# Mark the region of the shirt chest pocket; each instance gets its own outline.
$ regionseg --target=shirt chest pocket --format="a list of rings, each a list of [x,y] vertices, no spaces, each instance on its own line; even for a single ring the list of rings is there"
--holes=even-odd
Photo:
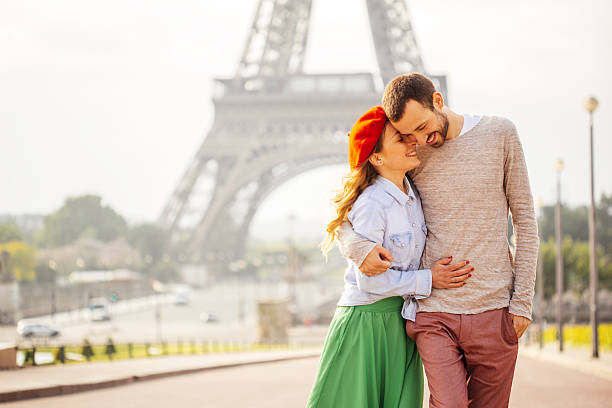
[[[389,237],[390,244],[388,248],[392,255],[395,261],[393,264],[403,269],[408,267],[408,264],[413,263],[416,241],[416,237],[414,231],[407,231],[403,232],[390,234]]]
[[[400,250],[405,248],[409,248],[413,244],[414,240],[414,233],[410,231],[399,233],[395,233],[390,235],[390,240],[393,245]]]

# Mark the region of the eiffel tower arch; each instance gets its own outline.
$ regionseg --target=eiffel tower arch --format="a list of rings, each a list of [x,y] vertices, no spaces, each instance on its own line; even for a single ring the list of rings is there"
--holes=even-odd
[[[347,133],[359,114],[380,101],[381,85],[400,73],[415,71],[425,72],[405,0],[365,0],[380,73],[336,74],[309,74],[302,72],[309,29],[312,0],[260,0],[237,71],[233,78],[216,80],[213,101],[215,109],[214,122],[207,136],[193,158],[159,218],[159,224],[170,232],[172,254],[183,264],[206,265],[210,272],[220,274],[226,271],[228,264],[243,257],[249,227],[259,205],[280,184],[303,172],[326,165],[345,163],[347,159]],[[430,75],[441,91],[446,95],[446,77]]]

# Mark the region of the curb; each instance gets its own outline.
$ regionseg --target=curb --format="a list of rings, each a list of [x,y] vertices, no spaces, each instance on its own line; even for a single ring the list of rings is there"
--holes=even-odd
[[[87,383],[63,384],[46,387],[4,392],[0,393],[0,403],[47,397],[59,396],[126,385],[138,382],[153,380],[180,375],[184,375],[219,369],[278,362],[319,357],[320,351],[301,355],[282,357],[265,360],[246,361],[242,362],[222,364],[184,369],[141,375],[132,375],[116,379]]]

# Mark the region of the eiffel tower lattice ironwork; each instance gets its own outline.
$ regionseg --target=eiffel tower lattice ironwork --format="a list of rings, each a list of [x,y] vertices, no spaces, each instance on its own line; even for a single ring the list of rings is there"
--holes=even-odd
[[[171,232],[173,253],[182,264],[206,265],[212,273],[222,273],[230,263],[243,257],[249,226],[258,207],[268,194],[285,181],[303,172],[322,166],[347,162],[347,132],[360,113],[380,102],[380,89],[376,83],[386,83],[398,74],[412,71],[425,72],[405,0],[366,0],[367,8],[380,77],[372,73],[308,75],[302,71],[309,30],[312,0],[259,0],[254,20],[236,74],[233,78],[216,80],[214,122],[207,136],[191,162],[159,218],[159,224]],[[430,76],[446,96],[445,76]]]

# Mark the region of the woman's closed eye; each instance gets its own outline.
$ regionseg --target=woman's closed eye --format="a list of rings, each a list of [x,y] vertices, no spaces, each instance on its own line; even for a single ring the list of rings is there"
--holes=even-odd
[[[402,143],[409,141],[409,139],[410,139],[408,135],[398,133],[399,138],[398,139],[399,142]]]

